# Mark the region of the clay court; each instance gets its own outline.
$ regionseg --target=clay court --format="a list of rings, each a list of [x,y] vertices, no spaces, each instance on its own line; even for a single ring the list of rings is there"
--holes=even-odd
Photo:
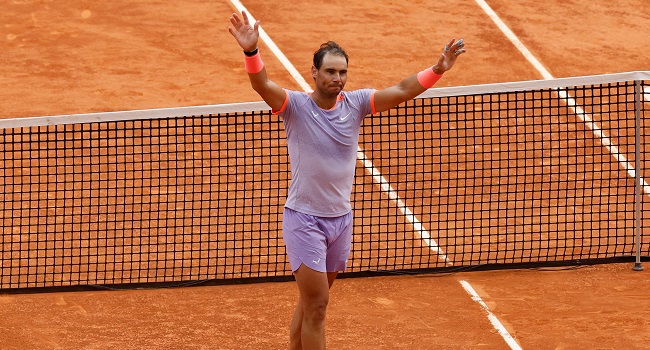
[[[228,18],[236,8],[230,1],[141,2],[39,1],[11,1],[1,13],[4,58],[0,66],[1,96],[0,117],[4,119],[260,101],[246,77],[240,48],[227,31]],[[332,291],[327,323],[328,349],[509,349],[511,338],[523,349],[647,349],[650,345],[650,281],[647,271],[633,271],[631,262],[592,265],[355,278],[337,280]],[[287,349],[289,320],[298,295],[294,282],[263,283],[126,290],[0,294],[0,338],[4,349]],[[450,37],[464,37],[468,51],[435,87],[447,87],[543,79],[548,78],[515,47],[477,2],[456,0],[440,3],[425,1],[402,2],[381,0],[372,2],[242,2],[299,72],[307,80],[313,51],[323,42],[335,39],[351,56],[347,90],[366,87],[384,88],[430,65]],[[602,1],[524,1],[488,0],[488,4],[550,74],[556,78],[649,70],[650,8],[641,0],[613,4]],[[282,87],[301,90],[299,84],[265,45],[260,47],[270,77]],[[382,170],[391,168],[389,157],[377,164]],[[490,322],[489,312],[500,321],[502,329]],[[472,286],[481,302],[468,293],[466,283]]]

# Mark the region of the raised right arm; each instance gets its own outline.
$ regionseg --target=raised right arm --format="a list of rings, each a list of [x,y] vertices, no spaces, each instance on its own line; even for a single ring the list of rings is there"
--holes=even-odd
[[[279,110],[283,105],[287,96],[285,91],[273,81],[269,79],[258,50],[259,30],[259,20],[252,25],[250,23],[246,12],[242,12],[243,21],[235,12],[230,20],[233,27],[228,27],[229,31],[237,41],[245,53],[245,65],[252,87],[269,106],[274,110]]]

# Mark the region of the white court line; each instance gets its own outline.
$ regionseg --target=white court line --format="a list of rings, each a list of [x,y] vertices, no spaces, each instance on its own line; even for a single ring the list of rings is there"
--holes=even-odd
[[[401,212],[412,225],[416,233],[431,250],[438,255],[438,258],[444,261],[449,266],[453,265],[446,255],[413,213],[404,203],[390,184],[366,156],[362,148],[358,146],[357,157],[363,164],[365,169],[380,186],[382,191],[386,192],[390,200],[394,202]],[[305,92],[312,92],[311,88],[301,75],[262,28],[260,24],[259,30],[260,37],[277,57]],[[256,21],[249,11],[243,5],[239,0],[230,0],[233,5],[241,12],[246,11],[250,21],[254,23]]]
[[[580,106],[578,106],[576,101],[564,90],[557,90],[560,98],[564,99],[570,108],[593,132],[596,137],[600,138],[602,144],[620,164],[626,171],[631,178],[636,179],[636,169],[619,150],[617,146],[613,145],[610,139],[606,136],[602,130]],[[640,178],[641,185],[643,192],[650,195],[650,187],[644,178]]]
[[[604,147],[608,150],[627,172],[630,177],[636,179],[636,169],[619,150],[604,133],[598,125],[577,103],[567,92],[560,89],[561,90],[557,90],[559,95],[567,104],[570,108],[593,132],[595,136],[599,137]],[[550,73],[532,54],[517,37],[498,16],[484,0],[475,0],[479,5],[513,44],[522,54],[538,71],[546,80],[555,79]],[[650,194],[650,187],[645,179],[641,178],[641,185],[643,190],[646,194]]]
[[[554,78],[535,57],[523,44],[513,32],[509,28],[498,16],[487,3],[483,0],[475,0],[477,3],[486,13],[493,21],[497,26],[523,55],[542,75],[544,79],[549,80]]]
[[[610,139],[604,134],[602,130],[565,90],[560,89],[556,89],[560,98],[564,100],[572,111],[593,131],[594,135],[600,138],[603,145],[619,162],[632,178],[636,178],[636,170],[623,154],[620,153],[617,147],[613,145]],[[484,0],[475,0],[503,33],[522,54],[537,70],[546,80],[555,79],[550,73],[532,54],[518,38],[498,16]],[[461,283],[475,301],[479,302],[484,309],[488,312],[488,317],[494,326],[513,349],[521,349],[517,343],[510,336],[505,329],[478,296],[467,282],[461,280]],[[641,179],[642,187],[645,193],[650,193],[650,188],[645,180]]]
[[[374,180],[376,182],[381,185],[381,190],[387,193],[389,199],[393,201],[410,223],[413,225],[414,229],[419,235],[424,242],[433,252],[437,253],[440,259],[445,261],[448,266],[453,266],[453,264],[424,227],[420,221],[404,203],[399,197],[397,193],[390,184],[379,172],[373,165],[371,161],[367,159],[363,151],[359,148],[357,156],[363,163],[365,169],[370,173]]]
[[[310,85],[304,80],[302,76],[294,66],[290,62],[287,58],[265,31],[260,24],[259,29],[260,37],[280,61],[294,79],[300,86],[304,91],[308,92],[312,91]],[[240,13],[245,11],[246,12],[251,23],[255,23],[256,21],[249,11],[245,8],[241,2],[237,0],[231,0],[231,2],[237,9]]]
[[[650,87],[644,87],[644,97],[646,101],[650,102]]]
[[[493,326],[504,339],[511,349],[516,350],[522,350],[522,349],[513,337],[509,333],[506,329],[497,318],[491,311],[478,294],[468,282],[461,280],[460,283],[462,286],[475,302],[477,302],[481,307],[488,315],[489,320]]]

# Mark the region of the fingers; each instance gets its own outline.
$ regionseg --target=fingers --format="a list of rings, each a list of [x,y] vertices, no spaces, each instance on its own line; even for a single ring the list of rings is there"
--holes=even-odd
[[[242,10],[242,18],[239,17],[237,13],[233,13],[231,17],[230,16],[230,21],[236,31],[238,31],[243,27],[249,27],[251,26],[249,18],[246,12]],[[260,21],[258,19],[252,26],[255,31],[257,31],[258,30]]]
[[[240,19],[239,15],[237,13],[233,13],[230,19],[233,24],[243,25],[241,24],[249,24],[248,16],[244,10],[242,13],[242,18],[244,19]]]
[[[231,17],[230,16],[230,21],[233,27],[235,32],[240,30],[239,29],[241,28],[242,24],[242,23],[239,17],[236,13],[233,13]],[[229,31],[234,34],[232,28],[229,28]]]
[[[463,50],[464,46],[464,39],[460,38],[454,45],[455,46],[455,50]]]
[[[465,44],[464,39],[460,38],[457,42],[454,37],[449,43],[445,46],[446,52],[458,50],[463,48]]]
[[[240,26],[241,26],[238,16],[236,14],[232,14],[234,15],[230,17],[230,21],[231,23],[235,28],[236,29]]]
[[[460,38],[457,42],[453,37],[448,44],[444,47],[443,51],[443,55],[451,53],[455,56],[454,57],[466,52],[464,48],[465,42],[464,44],[464,39]]]
[[[454,44],[455,48],[453,51],[455,56],[458,56],[466,51],[464,48],[464,40],[461,38]]]
[[[250,25],[249,19],[247,13],[243,10],[242,15],[243,19],[239,17],[237,13],[233,13],[231,17],[230,16],[230,21],[236,29],[240,28],[242,26],[246,26]]]
[[[249,25],[249,21],[247,13],[244,11],[242,11],[242,15],[244,20],[244,24],[247,25]]]

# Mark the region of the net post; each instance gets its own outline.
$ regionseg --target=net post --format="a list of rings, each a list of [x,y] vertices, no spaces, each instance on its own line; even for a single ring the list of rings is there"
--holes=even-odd
[[[640,125],[641,121],[640,111],[641,107],[641,91],[640,80],[635,80],[634,90],[635,110],[635,164],[636,169],[635,180],[636,184],[635,207],[635,263],[633,267],[633,271],[642,271],[643,269],[640,258],[641,238],[641,199],[642,201],[641,192],[641,164],[640,157],[641,153],[640,149],[641,129]]]

